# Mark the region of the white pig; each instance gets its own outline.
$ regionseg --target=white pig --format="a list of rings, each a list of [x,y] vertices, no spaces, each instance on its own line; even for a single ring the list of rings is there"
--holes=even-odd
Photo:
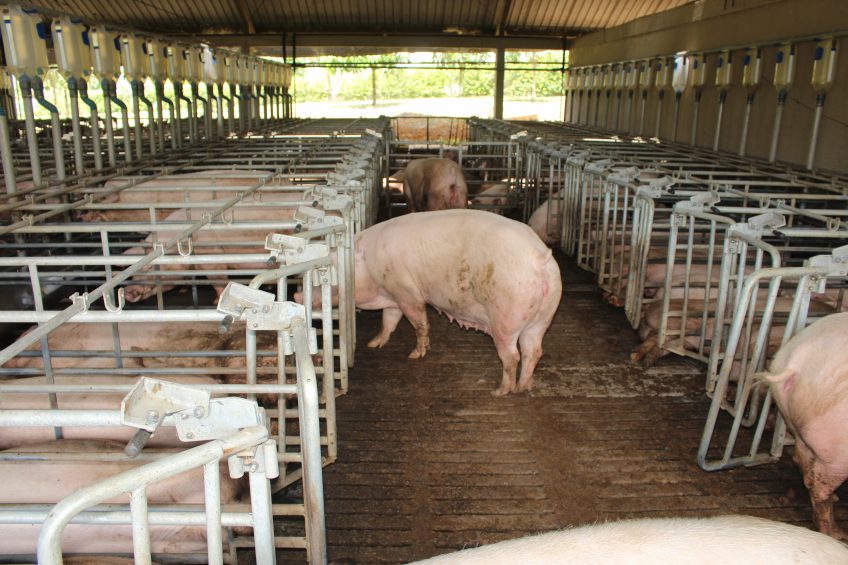
[[[505,210],[510,204],[510,188],[508,184],[499,183],[489,186],[474,196],[471,200],[471,204],[475,206],[484,206],[488,210],[498,214],[503,214]]]
[[[404,192],[410,212],[431,211],[458,208],[465,208],[467,204],[467,185],[461,167],[452,159],[429,158],[412,160],[407,166],[403,178]]]
[[[120,442],[81,440],[62,440],[21,448],[15,448],[15,452],[44,453],[69,453],[108,454],[117,458],[103,461],[92,458],[85,460],[52,460],[0,461],[0,504],[56,503],[83,487],[138,466],[144,462],[126,459],[122,454],[124,444]],[[62,538],[63,553],[132,553],[131,526],[80,525],[72,524],[65,528]],[[149,504],[200,504],[204,503],[202,468],[198,468],[152,484],[147,490]],[[155,553],[193,553],[206,551],[205,527],[179,526],[150,526],[152,548]],[[0,555],[30,554],[35,552],[40,526],[27,524],[2,524],[0,528]],[[221,500],[223,504],[237,502],[242,484],[229,478],[225,464],[221,468]],[[125,496],[108,502],[119,502],[128,500]]]
[[[212,170],[183,174],[173,175],[145,181],[96,201],[103,204],[118,203],[139,205],[139,209],[105,210],[90,210],[81,212],[80,219],[87,222],[98,221],[121,222],[150,222],[150,210],[142,205],[186,202],[212,204],[213,200],[223,202],[233,197],[238,192],[243,191],[257,183],[263,177],[267,176],[268,172],[239,170],[239,171]],[[103,188],[111,189],[140,179],[136,177],[118,177],[107,182]],[[163,208],[155,210],[157,222],[165,219],[174,209]],[[177,187],[184,190],[172,190]],[[273,198],[273,194],[268,195]]]
[[[492,336],[503,366],[502,383],[493,394],[498,395],[529,390],[532,386],[533,371],[542,353],[542,339],[553,318],[561,297],[562,285],[559,269],[551,253],[525,224],[479,210],[446,210],[424,214],[413,214],[397,217],[364,230],[356,237],[355,281],[355,301],[358,308],[383,311],[383,326],[380,334],[369,342],[369,347],[383,347],[404,315],[416,329],[417,343],[409,358],[422,358],[429,348],[429,326],[425,305],[430,304],[463,327],[480,330]],[[516,386],[516,376],[519,358],[523,366]]]
[[[511,540],[439,556],[415,563],[422,565],[553,565],[557,564],[650,565],[666,564],[707,565],[832,565],[848,563],[848,548],[833,540],[805,528],[747,516],[723,516],[710,518],[676,518],[631,520],[591,525]]]
[[[528,224],[532,229],[546,245],[552,245],[560,241],[560,225],[558,213],[559,209],[559,200],[555,199],[551,209],[553,222],[548,226],[548,217],[549,201],[546,201],[535,210],[528,220]]]
[[[833,514],[834,492],[848,477],[848,437],[845,432],[848,421],[848,313],[838,313],[821,318],[794,336],[780,348],[773,361],[766,379],[779,408],[796,440],[793,458],[801,470],[812,501],[814,521],[820,531],[840,540],[848,541],[848,533],[837,525]]]

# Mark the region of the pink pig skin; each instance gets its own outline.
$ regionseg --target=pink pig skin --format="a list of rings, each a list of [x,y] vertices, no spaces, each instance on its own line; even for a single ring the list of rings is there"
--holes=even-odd
[[[532,386],[533,371],[542,353],[542,339],[554,316],[561,298],[562,286],[559,269],[550,251],[527,225],[479,210],[445,210],[397,217],[364,230],[356,238],[356,307],[369,310],[383,309],[383,325],[381,333],[369,342],[369,347],[383,347],[404,315],[409,319],[417,332],[417,344],[409,358],[424,357],[429,347],[429,326],[425,305],[430,304],[463,327],[477,329],[492,336],[503,366],[502,384],[493,394],[498,395],[529,390]],[[520,378],[515,382],[519,359],[522,363]]]
[[[461,168],[454,160],[438,158],[415,159],[406,166],[403,178],[404,192],[410,212],[443,210],[457,208],[465,208],[467,204],[467,185]]]
[[[772,363],[770,373],[766,377],[777,404],[796,440],[794,459],[801,470],[812,501],[814,521],[821,532],[843,541],[848,541],[848,533],[837,525],[833,514],[834,492],[848,477],[848,437],[845,432],[848,421],[848,313],[838,313],[827,316],[815,322],[793,337],[778,351]]]

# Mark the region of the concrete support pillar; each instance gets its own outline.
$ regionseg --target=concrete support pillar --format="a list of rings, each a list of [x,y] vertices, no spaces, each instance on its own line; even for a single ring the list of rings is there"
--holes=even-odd
[[[495,119],[503,119],[504,92],[505,58],[505,48],[497,48],[496,53],[496,74],[494,115]]]

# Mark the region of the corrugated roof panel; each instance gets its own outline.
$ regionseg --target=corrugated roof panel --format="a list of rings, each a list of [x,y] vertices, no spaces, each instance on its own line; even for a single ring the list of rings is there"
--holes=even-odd
[[[493,0],[286,0],[243,0],[258,32],[269,33],[277,32],[396,33],[439,33],[449,27],[489,34],[498,27],[499,4],[506,8],[502,28],[506,34],[571,35],[590,30],[616,26],[641,17],[680,6],[693,0],[503,0],[506,4]],[[33,0],[36,5],[88,19],[154,31],[204,32],[210,28],[242,34],[246,29],[246,22],[239,4],[241,0],[146,0],[142,2],[117,2],[113,0]]]

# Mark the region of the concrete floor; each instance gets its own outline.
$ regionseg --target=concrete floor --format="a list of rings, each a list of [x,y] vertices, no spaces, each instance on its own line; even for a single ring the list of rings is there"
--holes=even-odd
[[[565,296],[545,340],[545,353],[536,372],[536,386],[531,393],[498,398],[490,396],[500,378],[500,364],[490,337],[462,329],[430,310],[432,351],[422,360],[407,360],[415,341],[411,326],[404,321],[386,348],[371,351],[364,344],[379,331],[380,312],[359,312],[357,363],[350,376],[350,393],[337,399],[339,459],[324,469],[329,559],[350,563],[400,563],[536,532],[605,520],[657,516],[702,516],[733,513],[754,515],[810,527],[811,511],[805,487],[788,454],[779,463],[708,473],[697,467],[696,453],[709,403],[703,388],[705,366],[695,361],[668,355],[647,371],[629,361],[629,352],[639,342],[621,310],[604,303],[588,274],[560,256]],[[837,517],[846,520],[846,509],[837,507]]]

